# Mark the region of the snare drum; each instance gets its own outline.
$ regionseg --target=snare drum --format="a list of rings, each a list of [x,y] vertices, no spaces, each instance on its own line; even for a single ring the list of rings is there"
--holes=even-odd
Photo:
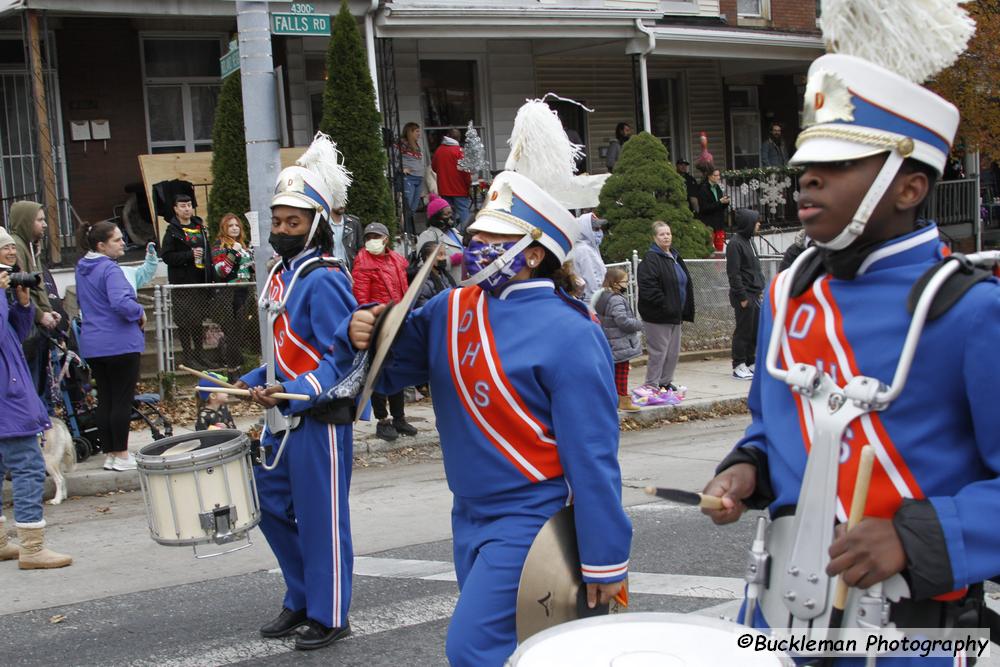
[[[795,664],[784,654],[755,652],[752,648],[742,649],[736,644],[740,636],[760,634],[747,627],[718,619],[675,613],[627,613],[578,620],[558,625],[533,636],[522,644],[506,663],[507,667],[714,667],[733,665],[744,667],[790,667]]]
[[[193,546],[210,543],[225,544],[246,538],[248,532],[260,522],[259,501],[252,471],[250,440],[244,433],[233,430],[213,430],[190,433],[163,439],[142,448],[135,457],[152,537],[159,544],[174,546]]]

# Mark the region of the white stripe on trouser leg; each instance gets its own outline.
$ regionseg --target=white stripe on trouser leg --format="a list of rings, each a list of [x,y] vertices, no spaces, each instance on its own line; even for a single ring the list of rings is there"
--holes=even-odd
[[[333,590],[332,621],[335,626],[340,624],[341,612],[341,586],[340,569],[341,565],[340,554],[341,549],[339,527],[339,487],[338,472],[339,464],[335,426],[329,423],[328,428],[330,447],[331,499],[332,536],[333,556]]]

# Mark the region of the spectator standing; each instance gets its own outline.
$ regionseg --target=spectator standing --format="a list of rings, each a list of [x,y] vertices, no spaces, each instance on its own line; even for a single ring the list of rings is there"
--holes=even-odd
[[[191,197],[187,195],[177,195],[173,208],[174,214],[165,233],[161,250],[161,257],[168,267],[168,280],[171,285],[196,285],[212,282],[213,272],[207,231],[200,217],[195,216]],[[173,311],[177,329],[186,363],[193,366],[207,366],[203,353],[203,332],[202,323],[207,313],[211,295],[206,289],[175,289],[172,294]]]
[[[40,285],[29,290],[34,310],[34,323],[36,327],[23,341],[23,347],[36,393],[50,410],[49,376],[50,346],[46,333],[54,330],[60,322],[60,314],[53,309],[47,291],[46,284],[44,280]],[[40,273],[44,270],[41,259],[41,243],[47,229],[45,211],[41,204],[31,201],[23,201],[12,204],[7,222],[17,250],[17,264],[23,272]]]
[[[404,202],[407,207],[407,214],[411,219],[419,208],[424,182],[426,167],[421,145],[422,130],[419,124],[415,122],[409,122],[404,125],[401,138],[397,146],[402,161]]]
[[[450,274],[454,283],[462,281],[462,268],[463,246],[462,240],[454,228],[453,210],[446,200],[432,193],[429,198],[426,212],[428,227],[419,236],[417,240],[417,247],[421,248],[428,243],[444,243]]]
[[[405,293],[408,285],[406,272],[407,266],[406,258],[389,248],[389,233],[385,225],[375,222],[367,225],[364,231],[364,248],[358,252],[353,274],[354,280],[353,292],[360,305],[376,303],[383,304],[400,301]],[[404,391],[389,395],[377,393],[372,394],[372,407],[377,420],[376,437],[389,441],[395,440],[399,435],[415,436],[418,430],[406,421]]]
[[[729,295],[735,318],[735,329],[732,339],[732,356],[733,376],[738,379],[752,380],[754,374],[758,323],[761,300],[765,284],[760,262],[751,240],[759,230],[759,213],[742,207],[735,212],[734,234],[726,250],[726,264],[730,290]]]
[[[440,247],[436,255],[432,260],[431,255],[438,243],[431,241],[420,246],[419,254],[420,266],[427,261],[435,261],[435,266],[430,272],[417,297],[414,307],[421,307],[435,295],[450,288],[458,287],[450,271],[450,263],[446,248]],[[415,274],[419,267],[411,267],[411,271]]]
[[[441,144],[434,153],[432,160],[432,166],[437,178],[437,193],[447,201],[453,210],[456,223],[459,228],[463,230],[471,210],[471,201],[469,195],[471,183],[471,174],[459,169],[458,162],[463,158],[464,154],[459,142],[461,134],[457,128],[451,128],[444,136]]]
[[[622,149],[625,143],[632,135],[633,131],[631,125],[625,122],[619,122],[615,129],[615,137],[610,140],[606,153],[605,162],[609,173],[613,173],[614,167],[618,160]]]
[[[135,460],[128,451],[129,428],[135,389],[139,376],[140,356],[145,346],[144,330],[146,315],[116,260],[124,254],[125,246],[121,231],[112,223],[103,221],[80,226],[80,247],[87,252],[77,265],[75,275],[82,322],[79,339],[80,353],[91,368],[97,387],[96,421],[103,449],[106,454],[104,469],[119,471],[136,469]]]
[[[625,412],[637,412],[640,408],[632,402],[628,389],[628,382],[630,367],[630,360],[641,355],[642,348],[638,333],[643,327],[642,321],[634,315],[625,295],[628,284],[628,274],[620,268],[614,267],[607,270],[602,288],[595,293],[591,303],[592,308],[598,317],[605,335],[611,348],[615,372],[615,384],[618,397],[618,409]]]
[[[787,164],[787,151],[782,136],[782,128],[781,123],[771,123],[769,135],[763,142],[761,148],[761,163],[763,167],[778,168],[784,168]]]
[[[236,425],[228,408],[229,395],[212,390],[220,385],[203,378],[198,384],[198,389],[196,393],[197,411],[195,430],[200,431],[222,429],[236,429]],[[226,383],[228,379],[217,373],[209,372],[208,375]]]
[[[155,243],[151,242],[146,245],[146,252],[143,263],[137,267],[122,266],[121,268],[126,279],[136,292],[150,282],[154,278],[159,265],[159,256],[157,253]]]
[[[215,281],[223,283],[250,282],[255,279],[254,250],[247,244],[244,226],[240,218],[234,213],[226,213],[219,224],[219,233],[213,245],[212,260]],[[219,314],[220,324],[225,337],[225,360],[226,366],[240,368],[243,363],[242,348],[246,343],[255,342],[257,335],[256,327],[252,333],[247,330],[247,318],[242,315],[249,295],[249,287],[234,287],[219,291],[221,312]]]
[[[43,497],[45,469],[38,436],[51,425],[42,402],[34,392],[24,390],[31,378],[22,348],[22,342],[32,329],[35,308],[28,289],[10,286],[10,274],[0,270],[0,384],[0,395],[3,408],[0,412],[0,496],[6,472],[10,473],[13,486],[14,515],[20,546],[11,544],[8,539],[5,517],[0,513],[0,561],[18,559],[20,569],[44,569],[64,567],[72,563],[72,557],[48,550],[44,545]],[[17,241],[0,227],[0,263],[10,267],[17,263]]]
[[[699,190],[699,209],[702,222],[713,230],[713,244],[716,252],[723,252],[725,245],[725,237],[726,216],[731,199],[725,194],[721,186],[721,172],[716,169],[709,172]]]
[[[637,271],[638,293],[638,311],[643,322],[648,351],[648,358],[645,386],[650,391],[660,390],[678,393],[678,389],[674,382],[674,375],[680,352],[682,321],[693,322],[695,309],[693,288],[687,267],[678,252],[672,248],[672,231],[667,223],[658,221],[653,224],[653,241]]]
[[[577,222],[579,233],[572,250],[568,255],[567,260],[572,261],[575,275],[583,281],[582,293],[580,298],[586,302],[590,302],[591,298],[601,287],[605,277],[606,269],[599,248],[600,244],[603,239],[603,228],[608,222],[591,212],[587,212],[577,217]]]
[[[345,263],[350,271],[353,267],[356,255],[363,246],[362,226],[358,217],[345,213],[345,207],[331,209],[329,222],[333,237],[333,256]]]
[[[686,193],[690,209],[697,214],[699,210],[698,203],[698,195],[699,185],[696,179],[690,172],[690,163],[686,160],[682,158],[676,162],[676,167],[678,172],[681,176],[685,183]]]

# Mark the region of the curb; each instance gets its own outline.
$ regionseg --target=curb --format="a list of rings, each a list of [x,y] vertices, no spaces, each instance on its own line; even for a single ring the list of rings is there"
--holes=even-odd
[[[619,413],[619,420],[624,430],[633,430],[654,425],[663,421],[683,421],[693,418],[715,418],[721,414],[746,411],[746,397],[730,397],[715,399],[694,399],[677,406],[658,406],[643,408],[637,413]],[[138,471],[115,472],[97,469],[77,471],[66,475],[67,490],[69,498],[101,495],[119,491],[135,491],[140,489]],[[392,442],[387,442],[370,435],[354,444],[354,456],[378,454],[411,448],[439,446],[439,437],[435,430],[410,437],[402,436]],[[50,478],[46,478],[43,497],[47,499],[54,495],[54,484]],[[4,484],[2,503],[11,503],[11,485]]]

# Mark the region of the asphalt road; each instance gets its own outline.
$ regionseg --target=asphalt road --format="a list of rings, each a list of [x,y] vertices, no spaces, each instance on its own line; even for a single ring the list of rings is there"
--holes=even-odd
[[[16,666],[160,666],[177,667],[238,664],[443,665],[448,620],[457,597],[448,536],[449,497],[436,451],[421,451],[402,460],[376,464],[359,460],[352,488],[352,508],[357,558],[351,614],[353,636],[321,651],[295,652],[290,641],[260,639],[256,629],[280,610],[283,585],[273,559],[258,533],[255,546],[236,554],[196,562],[188,549],[162,547],[149,540],[141,497],[137,492],[74,500],[46,511],[51,545],[75,555],[74,566],[58,571],[18,571],[13,563],[0,563],[0,664]],[[752,520],[723,528],[715,527],[695,509],[652,500],[637,489],[650,483],[698,490],[741,433],[748,419],[741,416],[623,434],[621,455],[628,511],[634,523],[630,611],[665,611],[719,617],[735,614]]]

